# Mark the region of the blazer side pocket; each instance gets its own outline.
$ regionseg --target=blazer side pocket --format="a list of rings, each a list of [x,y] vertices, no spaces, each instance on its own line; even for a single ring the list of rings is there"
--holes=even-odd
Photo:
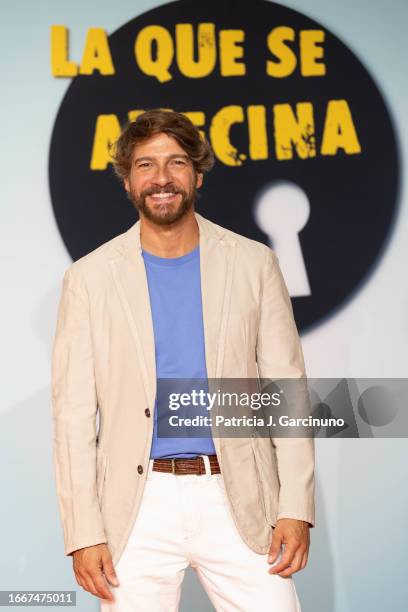
[[[256,452],[255,447],[255,442],[253,438],[251,438],[251,447],[253,456],[254,466],[255,471],[256,475],[257,484],[259,495],[262,505],[263,512],[266,520],[269,522],[267,513],[266,508],[265,500],[264,491],[258,465]]]
[[[276,513],[273,509],[275,505],[272,499],[272,494],[270,490],[267,492],[265,488],[265,482],[271,481],[271,477],[265,480],[265,475],[262,469],[261,461],[258,456],[258,450],[256,444],[256,438],[251,438],[251,446],[252,450],[259,493],[262,503],[264,515],[266,520],[269,525],[274,526],[276,522]]]

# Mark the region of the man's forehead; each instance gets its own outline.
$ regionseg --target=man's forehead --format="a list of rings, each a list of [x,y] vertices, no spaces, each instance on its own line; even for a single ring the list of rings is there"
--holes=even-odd
[[[172,155],[182,155],[187,156],[184,150],[174,138],[163,133],[160,133],[136,145],[133,150],[133,157],[146,156],[157,156],[164,157]]]

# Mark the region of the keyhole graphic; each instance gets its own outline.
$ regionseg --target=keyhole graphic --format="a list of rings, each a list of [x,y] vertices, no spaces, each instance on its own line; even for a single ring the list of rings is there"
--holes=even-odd
[[[259,227],[268,237],[270,245],[276,252],[279,262],[289,293],[292,297],[309,296],[311,291],[306,268],[298,234],[307,223],[310,213],[310,206],[308,198],[304,191],[294,183],[286,181],[273,184],[264,189],[255,203],[254,210],[255,221]]]

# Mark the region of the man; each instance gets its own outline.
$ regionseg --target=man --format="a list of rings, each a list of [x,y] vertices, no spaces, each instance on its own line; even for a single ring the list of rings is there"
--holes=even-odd
[[[209,146],[186,116],[168,111],[150,110],[125,127],[114,149],[114,167],[141,219],[128,230],[71,265],[65,273],[53,352],[52,381],[56,483],[67,555],[72,555],[77,584],[100,598],[103,612],[177,611],[185,568],[190,564],[195,569],[216,610],[299,612],[300,607],[291,575],[307,565],[310,527],[314,525],[314,440],[277,437],[219,438],[210,434],[203,438],[165,438],[157,435],[157,378],[304,378],[304,361],[289,298],[274,252],[266,246],[216,225],[194,211],[197,192],[214,160]]]

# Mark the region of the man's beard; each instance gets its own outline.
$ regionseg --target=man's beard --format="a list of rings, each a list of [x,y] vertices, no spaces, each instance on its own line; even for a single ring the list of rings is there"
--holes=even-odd
[[[150,188],[143,191],[137,196],[130,187],[130,192],[127,193],[128,197],[132,202],[137,210],[149,220],[154,223],[160,225],[169,225],[178,221],[189,212],[193,208],[198,196],[198,190],[194,185],[192,189],[188,194],[184,189],[177,187],[174,184],[170,183],[162,188]],[[146,202],[146,196],[158,193],[162,193],[181,194],[181,201],[179,204],[175,203],[163,204],[158,203],[157,207],[166,206],[167,210],[164,212],[156,213],[153,207],[150,207]]]

